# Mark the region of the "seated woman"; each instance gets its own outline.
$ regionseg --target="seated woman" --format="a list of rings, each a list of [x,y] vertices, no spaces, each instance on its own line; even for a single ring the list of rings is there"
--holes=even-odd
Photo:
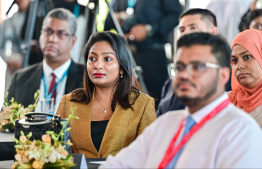
[[[71,131],[71,139],[73,144],[72,149],[73,153],[83,153],[86,158],[105,158],[110,154],[114,155],[133,141],[144,129],[147,126],[156,119],[156,115],[154,107],[154,99],[141,92],[140,86],[133,72],[130,53],[127,42],[124,37],[110,32],[99,32],[92,35],[85,47],[84,54],[86,62],[86,68],[84,72],[83,84],[84,88],[77,89],[70,94],[63,96],[56,114],[66,119],[71,113],[71,107],[77,107],[75,115],[79,117],[79,121],[75,119],[70,121]]]
[[[250,29],[240,33],[233,41],[231,46],[232,54],[231,52],[232,72],[232,79],[231,83],[232,87],[232,90],[229,95],[231,102],[248,113],[256,119],[260,126],[262,126],[262,65],[262,32],[254,29]]]

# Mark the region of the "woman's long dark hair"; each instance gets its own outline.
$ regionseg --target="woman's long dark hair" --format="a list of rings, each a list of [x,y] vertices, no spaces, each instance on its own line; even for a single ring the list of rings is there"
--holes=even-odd
[[[120,65],[120,69],[123,70],[123,78],[119,78],[117,82],[114,87],[115,91],[111,105],[112,112],[114,111],[116,106],[117,101],[124,109],[131,108],[131,105],[133,105],[142,90],[137,80],[133,71],[133,67],[131,59],[130,49],[129,49],[127,41],[124,37],[114,33],[110,32],[97,32],[92,35],[86,45],[84,51],[85,63],[85,67],[87,66],[88,55],[91,48],[96,42],[106,41],[110,44],[116,54],[118,61]],[[84,72],[83,84],[84,88],[76,89],[72,93],[71,101],[76,102],[87,104],[91,102],[95,88],[95,86],[88,76],[87,68],[85,68]],[[131,92],[133,92],[135,96],[131,97]]]

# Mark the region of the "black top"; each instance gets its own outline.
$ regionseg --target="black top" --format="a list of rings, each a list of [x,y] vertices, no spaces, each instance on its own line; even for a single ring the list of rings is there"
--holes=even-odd
[[[109,120],[104,120],[106,121],[91,121],[91,137],[94,145],[97,150],[98,152],[102,141],[103,136]]]

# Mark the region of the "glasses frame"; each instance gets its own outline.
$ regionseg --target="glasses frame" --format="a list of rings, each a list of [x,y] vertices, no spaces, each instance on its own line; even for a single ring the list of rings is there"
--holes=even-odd
[[[54,31],[54,30],[49,28],[46,28],[41,30],[42,31],[46,34],[44,35],[50,37],[51,36],[55,33],[58,38],[61,39],[65,39],[71,36],[75,36],[74,35],[66,32],[64,34],[63,31],[63,30]],[[60,31],[63,33],[60,35],[59,35],[59,31]],[[48,31],[52,31],[50,32],[51,34],[48,33]]]
[[[175,63],[169,63],[167,67],[169,76],[170,78],[174,78],[176,75],[177,74],[180,72],[184,71],[186,69],[188,74],[192,76],[192,77],[196,77],[194,76],[193,76],[190,70],[190,67],[188,67],[192,64],[189,64],[185,65],[184,69],[182,71],[178,71],[175,69],[176,65]],[[218,69],[222,68],[221,66],[216,64],[210,63],[203,63],[203,65],[207,68],[213,68]],[[203,73],[205,71],[204,69]],[[197,77],[199,77],[198,75]]]

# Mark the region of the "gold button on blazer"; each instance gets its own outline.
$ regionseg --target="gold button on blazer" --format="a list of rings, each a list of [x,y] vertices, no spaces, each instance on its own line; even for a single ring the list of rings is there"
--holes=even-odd
[[[129,108],[125,110],[118,103],[114,112],[108,123],[100,146],[99,153],[96,149],[92,141],[91,134],[91,119],[92,101],[88,104],[79,103],[75,102],[71,102],[71,94],[64,95],[61,101],[56,114],[61,116],[63,118],[67,118],[70,113],[71,115],[71,107],[77,107],[75,115],[79,117],[79,120],[75,119],[70,120],[71,133],[71,140],[73,144],[72,149],[73,153],[80,153],[84,154],[86,158],[106,158],[109,154],[114,155],[120,151],[123,148],[129,145],[133,141],[135,140],[138,135],[142,133],[145,128],[156,119],[156,115],[154,105],[154,99],[147,95],[141,93],[132,107],[134,109]]]

